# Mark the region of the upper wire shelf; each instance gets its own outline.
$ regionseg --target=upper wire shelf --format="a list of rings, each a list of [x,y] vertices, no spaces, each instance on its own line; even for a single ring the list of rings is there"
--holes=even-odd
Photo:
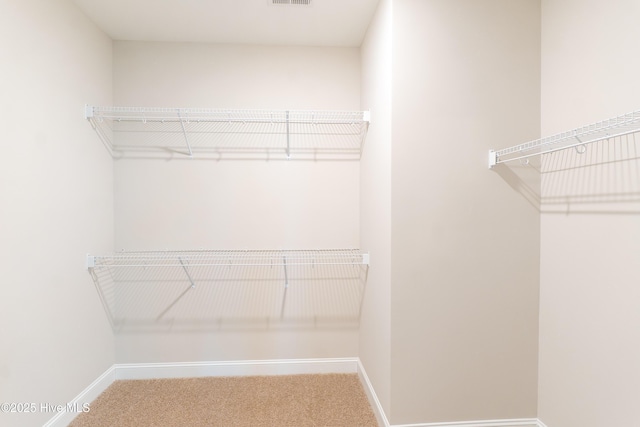
[[[600,141],[640,132],[640,110],[639,110],[561,133],[503,149],[489,151],[489,167],[491,168],[498,164],[518,160],[524,160],[532,157],[570,148],[575,148],[579,153],[584,151],[586,144]]]
[[[322,265],[346,265],[369,264],[369,254],[355,249],[328,249],[324,250],[203,250],[181,251],[145,251],[123,252],[103,256],[87,255],[87,268],[142,267],[180,267],[189,266],[194,267],[247,266]]]
[[[242,158],[295,159],[360,159],[370,119],[369,111],[327,111],[181,108],[123,107],[87,106],[85,108],[85,116],[113,157],[134,157],[181,156],[226,159]]]

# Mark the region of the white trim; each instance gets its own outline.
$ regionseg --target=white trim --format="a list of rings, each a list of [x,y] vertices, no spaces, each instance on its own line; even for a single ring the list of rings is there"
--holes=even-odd
[[[334,373],[357,373],[380,426],[385,427],[547,427],[540,419],[518,419],[432,423],[391,425],[359,358],[327,358],[323,359],[289,359],[201,362],[114,364],[68,404],[76,404],[80,407],[93,401],[116,380],[168,378],[234,376],[311,374]],[[65,411],[57,414],[42,427],[65,427],[79,414]]]
[[[111,367],[68,404],[77,404],[81,409],[83,404],[92,402],[116,380],[137,379],[171,378],[219,376],[281,375],[333,373],[356,373],[358,369],[358,358],[329,358],[325,359],[297,359],[207,362],[165,363],[116,364]],[[42,427],[66,427],[79,413],[63,411],[58,413]]]
[[[432,423],[410,424],[394,425],[390,427],[526,427],[538,427],[538,419],[511,419],[495,420],[473,421],[452,422]]]
[[[82,408],[84,404],[92,402],[105,390],[113,383],[116,378],[116,369],[113,365],[70,402],[67,404],[74,405],[79,408]],[[43,427],[66,427],[79,413],[74,412],[60,411],[46,423],[45,423]]]
[[[378,422],[381,427],[547,427],[536,419],[512,419],[496,420],[474,421],[452,422],[391,425],[370,381],[362,362],[358,358],[358,374],[364,389]]]
[[[326,359],[294,359],[203,362],[167,363],[127,364],[120,364],[114,365],[116,370],[116,379],[120,380],[133,379],[202,377],[269,375],[315,374],[326,373],[356,373],[358,358],[328,358]]]
[[[357,364],[358,370],[358,375],[362,384],[371,406],[379,425],[383,427],[390,427],[390,425],[383,408],[368,377],[368,376],[360,359],[358,358]]]

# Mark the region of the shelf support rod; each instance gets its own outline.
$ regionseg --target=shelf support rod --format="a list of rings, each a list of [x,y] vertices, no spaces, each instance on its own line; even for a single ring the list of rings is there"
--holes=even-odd
[[[287,109],[286,114],[286,140],[287,138],[286,144],[287,142],[286,151],[286,156],[289,161],[290,157],[290,140],[289,121],[289,112]]]
[[[156,321],[157,321],[161,320],[164,315],[181,300],[181,299],[189,290],[193,288],[193,286],[186,288],[168,307],[157,316]]]
[[[178,108],[178,116],[180,120],[181,125],[189,153],[189,156],[192,157],[192,150],[189,142],[187,133],[183,118],[182,118],[180,110]]]
[[[186,267],[181,257],[177,258],[179,259],[181,265],[187,276],[187,277],[191,284],[191,288],[195,288],[196,285],[195,284]]]
[[[286,256],[283,256],[283,262],[285,279],[285,283],[283,297],[281,309],[281,318],[285,317],[284,316],[285,303],[287,294],[287,290],[289,286],[288,279]]]
[[[184,290],[170,305],[157,316],[156,321],[161,320],[164,315],[181,300],[184,295],[190,290],[195,288],[195,284],[186,267],[181,257],[178,258],[183,269],[184,270],[191,285]]]

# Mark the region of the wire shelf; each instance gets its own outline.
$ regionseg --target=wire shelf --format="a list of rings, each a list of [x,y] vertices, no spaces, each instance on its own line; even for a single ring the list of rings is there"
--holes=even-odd
[[[363,253],[356,249],[329,249],[325,250],[203,250],[181,251],[149,251],[123,252],[105,256],[87,255],[87,268],[140,267],[180,267],[184,265],[216,267],[225,266],[272,266],[293,265],[347,265],[368,264],[368,254]]]
[[[585,149],[587,144],[640,132],[640,110],[632,112],[565,132],[499,150],[490,150],[489,155],[489,168],[499,164],[519,160],[524,160],[532,157],[570,148],[574,148],[579,152]]]
[[[367,111],[312,111],[290,110],[257,110],[186,108],[107,107],[86,105],[85,116],[113,157],[133,157],[177,155],[222,158],[247,158],[326,159],[337,158],[356,159],[360,158],[370,119]]]
[[[368,271],[369,255],[357,249],[331,249],[327,250],[225,250],[124,252],[103,256],[87,255],[87,267],[93,279],[112,327],[117,331],[133,327],[143,327],[149,330],[185,324],[205,326],[236,323],[266,322],[272,325],[287,322],[348,320],[352,322],[358,321]]]

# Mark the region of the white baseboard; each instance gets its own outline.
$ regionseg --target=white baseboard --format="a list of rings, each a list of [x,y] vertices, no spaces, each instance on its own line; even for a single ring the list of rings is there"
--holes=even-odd
[[[496,420],[390,425],[382,406],[359,358],[328,358],[326,359],[299,359],[204,362],[115,364],[104,373],[69,403],[81,408],[83,404],[92,402],[116,380],[221,376],[284,375],[334,373],[357,373],[376,417],[381,427],[547,427],[542,421],[535,419]],[[44,427],[65,427],[77,416],[77,412],[63,412],[57,414],[44,425]]]
[[[547,427],[540,424],[539,420],[535,419],[518,419],[474,421],[435,423],[403,424],[405,425],[390,425],[388,419],[363,366],[358,358],[358,374],[364,389],[378,422],[381,427]]]
[[[356,373],[358,369],[358,358],[332,358],[330,359],[306,359],[239,361],[208,362],[115,364],[97,379],[68,404],[82,408],[83,404],[92,402],[116,380],[199,377],[216,376],[284,375],[332,373]],[[65,427],[79,414],[76,412],[63,412],[58,413],[43,426],[46,427]]]
[[[253,360],[245,361],[198,362],[178,363],[123,364],[114,365],[117,380],[135,379],[174,378],[198,377],[237,376],[309,374],[332,373],[357,373],[358,358],[333,358],[331,359]]]
[[[94,400],[105,390],[111,385],[116,378],[115,364],[106,371],[70,402],[67,404],[82,409],[84,404],[90,403]],[[78,414],[78,412],[74,412],[60,411],[42,427],[66,427]]]
[[[390,426],[393,427],[538,427],[538,419],[503,419],[501,420],[492,420],[472,421],[454,422],[432,423],[406,424]]]
[[[359,358],[357,362],[358,371],[358,375],[368,398],[370,404],[378,422],[379,426],[384,427],[390,427],[390,425],[383,408],[379,400],[364,368]]]

